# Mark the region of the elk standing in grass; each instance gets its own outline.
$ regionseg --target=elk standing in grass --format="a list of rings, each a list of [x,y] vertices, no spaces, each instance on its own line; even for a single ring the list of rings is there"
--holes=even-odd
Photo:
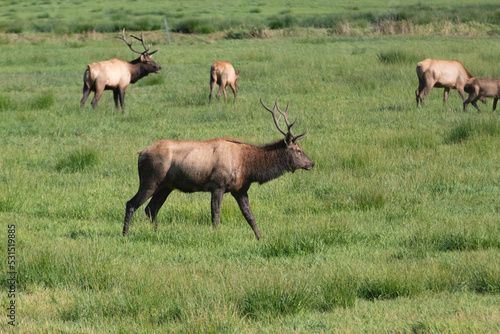
[[[141,39],[132,35],[130,36],[142,42],[145,51],[137,51],[132,48],[132,44],[127,41],[125,37],[125,29],[123,29],[122,36],[117,38],[122,39],[129,47],[132,51],[141,55],[140,57],[132,61],[126,61],[121,59],[115,58],[105,61],[97,62],[88,65],[84,75],[83,96],[81,100],[81,107],[84,106],[91,91],[94,91],[94,97],[91,103],[93,108],[95,108],[104,90],[113,90],[115,106],[117,110],[120,103],[122,110],[124,114],[124,104],[125,90],[130,83],[134,83],[151,73],[159,73],[161,67],[151,59],[151,56],[159,50],[149,51],[151,44],[148,49],[144,42],[143,34],[141,32]]]
[[[483,112],[477,105],[477,101],[480,100],[484,101],[486,97],[494,98],[493,107],[493,111],[495,111],[500,94],[500,79],[478,78],[472,78],[466,83],[465,89],[469,94],[468,98],[463,104],[463,111],[466,112],[467,105],[470,103],[480,112]]]
[[[464,101],[465,98],[464,88],[467,80],[472,78],[472,76],[465,68],[461,62],[454,60],[426,59],[417,64],[416,70],[419,81],[419,86],[415,93],[416,95],[417,108],[420,102],[423,106],[424,99],[433,87],[444,88],[444,94],[443,103],[447,101],[450,88],[458,89],[457,90]]]
[[[234,96],[235,103],[237,99],[237,87],[239,74],[239,70],[235,70],[233,66],[229,62],[221,61],[217,61],[211,66],[210,77],[210,88],[209,103],[211,103],[212,95],[215,88],[216,83],[220,86],[216,96],[218,100],[223,91],[224,96],[226,102],[227,100],[226,86],[230,86],[233,92]]]
[[[273,109],[268,108],[261,99],[262,105],[272,114],[276,127],[285,137],[262,147],[244,143],[237,139],[224,137],[205,141],[161,140],[138,152],[138,168],[140,183],[139,189],[133,198],[127,202],[123,231],[123,235],[127,235],[132,216],[139,207],[152,197],[145,210],[148,217],[155,223],[157,213],[171,192],[176,189],[187,193],[204,191],[211,193],[211,215],[213,227],[215,228],[219,225],[222,198],[226,192],[230,192],[237,202],[244,216],[259,240],[261,236],[249,203],[248,191],[252,183],[257,182],[261,184],[276,178],[287,172],[293,172],[298,169],[311,170],[314,164],[299,147],[297,141],[306,136],[307,131],[299,135],[294,135],[291,129],[295,122],[289,123],[287,115],[288,108],[283,112],[278,108],[277,100]],[[286,132],[278,124],[282,114],[288,127]],[[276,108],[281,115],[276,118]]]

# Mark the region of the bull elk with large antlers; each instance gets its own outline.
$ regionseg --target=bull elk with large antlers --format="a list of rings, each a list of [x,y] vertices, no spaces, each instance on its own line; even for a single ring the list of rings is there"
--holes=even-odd
[[[297,141],[305,137],[308,131],[296,136],[291,129],[295,122],[290,123],[287,116],[288,108],[282,113],[276,102],[273,109],[268,108],[261,99],[262,106],[272,114],[275,125],[284,138],[262,146],[251,145],[232,138],[218,138],[206,141],[161,140],[138,152],[138,170],[140,182],[139,189],[133,198],[127,202],[123,231],[123,236],[128,233],[131,219],[135,211],[150,198],[151,199],[145,210],[148,217],[154,222],[158,212],[172,191],[176,189],[186,193],[197,192],[211,192],[211,218],[214,229],[219,225],[222,197],[228,191],[236,199],[241,211],[258,239],[262,238],[251,209],[247,192],[253,182],[262,184],[278,177],[287,172],[293,172],[298,169],[311,170],[315,165],[300,148]],[[279,122],[282,115],[287,125],[286,131],[280,127]],[[281,114],[276,117],[276,109]]]
[[[132,43],[127,41],[125,37],[125,29],[123,29],[121,37],[114,37],[123,40],[133,52],[140,54],[140,57],[131,61],[126,61],[121,59],[115,58],[106,61],[96,62],[88,65],[84,75],[83,96],[81,100],[81,107],[84,106],[91,91],[94,91],[94,97],[91,103],[92,107],[95,108],[102,95],[104,90],[112,90],[114,95],[115,108],[118,109],[120,103],[122,110],[124,114],[124,103],[125,91],[129,84],[134,83],[151,73],[159,73],[161,67],[150,57],[159,50],[155,49],[153,52],[149,52],[151,45],[147,48],[144,41],[143,33],[141,33],[141,38],[131,35],[135,39],[139,40],[142,44],[145,50],[143,51],[137,51],[132,47]]]

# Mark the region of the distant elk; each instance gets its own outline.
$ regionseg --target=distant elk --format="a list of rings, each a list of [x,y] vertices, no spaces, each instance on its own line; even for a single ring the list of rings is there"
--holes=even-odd
[[[500,94],[500,79],[478,78],[471,78],[467,83],[465,87],[465,91],[469,93],[467,100],[463,104],[463,111],[466,112],[467,105],[470,103],[480,112],[483,112],[477,105],[477,101],[480,100],[485,103],[485,97],[494,98],[493,107],[493,111],[495,111]]]
[[[465,100],[464,88],[467,81],[473,77],[466,69],[462,63],[456,60],[425,59],[417,64],[416,70],[419,82],[418,88],[415,92],[417,105],[418,108],[419,102],[423,105],[424,99],[433,87],[440,88],[444,88],[444,94],[443,103],[447,101],[450,88],[456,89],[462,98],[462,100]]]
[[[224,95],[225,101],[227,101],[226,87],[230,86],[233,92],[234,96],[234,103],[237,99],[237,89],[239,73],[239,70],[235,70],[231,63],[223,61],[217,61],[211,66],[210,75],[210,88],[209,103],[211,103],[212,95],[214,91],[216,83],[220,86],[216,96],[218,100],[222,92]]]
[[[81,100],[81,107],[84,106],[91,91],[95,92],[91,105],[95,109],[97,104],[101,97],[104,90],[112,90],[114,95],[115,109],[119,108],[119,101],[124,114],[124,105],[125,91],[130,83],[134,84],[139,80],[151,73],[159,73],[161,67],[150,57],[159,50],[149,51],[151,44],[148,49],[144,42],[143,34],[141,31],[141,38],[132,35],[130,36],[140,41],[146,51],[138,51],[132,48],[132,44],[127,41],[125,37],[125,29],[123,29],[121,37],[114,37],[124,41],[132,51],[141,55],[140,57],[134,60],[130,61],[114,58],[106,61],[102,61],[89,64],[84,74],[83,96]]]
[[[186,193],[199,192],[211,192],[211,218],[214,229],[219,223],[223,195],[228,192],[235,198],[241,211],[258,239],[262,238],[251,209],[247,192],[253,182],[262,184],[278,177],[287,172],[293,172],[299,169],[310,170],[315,166],[298,145],[297,141],[307,136],[307,131],[295,136],[291,129],[295,122],[289,123],[287,115],[289,103],[284,113],[279,108],[276,101],[273,109],[268,108],[261,99],[262,106],[272,114],[275,125],[284,138],[262,146],[248,144],[236,139],[225,137],[205,141],[161,140],[138,152],[138,169],[140,184],[139,189],[133,198],[127,202],[123,231],[123,236],[128,233],[131,219],[135,211],[150,198],[152,198],[144,211],[157,228],[156,215],[172,191],[176,189]],[[283,130],[278,124],[282,115],[287,125],[287,131]],[[276,118],[276,108],[281,115]]]

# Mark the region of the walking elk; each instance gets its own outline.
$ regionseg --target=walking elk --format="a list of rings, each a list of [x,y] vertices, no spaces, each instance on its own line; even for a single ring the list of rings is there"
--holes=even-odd
[[[462,63],[456,60],[425,59],[417,64],[416,70],[419,81],[418,89],[415,91],[417,106],[418,107],[420,101],[422,106],[426,96],[430,91],[432,87],[444,88],[444,95],[443,102],[447,101],[450,88],[458,89],[457,90],[464,101],[465,99],[464,87],[467,80],[472,78],[472,76],[465,68]]]
[[[121,37],[114,37],[124,41],[132,51],[141,55],[138,59],[127,61],[121,59],[115,58],[105,61],[97,62],[89,64],[84,74],[83,96],[81,100],[81,107],[84,106],[91,91],[95,92],[91,104],[94,109],[101,97],[104,90],[112,90],[114,95],[115,109],[119,108],[119,101],[124,114],[124,104],[125,90],[130,83],[134,84],[139,80],[151,73],[159,73],[161,67],[150,57],[159,50],[149,51],[151,44],[148,49],[144,42],[143,32],[140,38],[132,35],[130,36],[140,41],[146,51],[138,51],[132,48],[132,44],[127,41],[125,37],[125,29],[123,29]]]
[[[234,96],[234,100],[236,103],[237,95],[237,87],[239,74],[239,70],[235,70],[233,66],[229,62],[221,61],[217,61],[211,66],[210,77],[210,88],[209,103],[211,103],[212,95],[215,88],[216,83],[220,86],[216,96],[218,100],[223,91],[224,96],[226,102],[227,100],[226,86],[230,86],[233,92]]]
[[[287,172],[293,172],[298,169],[311,170],[315,165],[301,149],[297,141],[307,136],[307,131],[295,136],[291,129],[295,122],[289,123],[287,115],[289,103],[284,113],[280,109],[276,101],[273,109],[268,108],[261,99],[262,106],[272,114],[275,125],[284,138],[262,146],[257,146],[241,142],[240,140],[226,137],[204,141],[170,140],[161,140],[138,152],[138,168],[140,187],[134,197],[127,202],[123,231],[123,236],[128,233],[131,219],[135,211],[151,197],[150,201],[145,210],[146,214],[157,227],[156,218],[158,212],[172,191],[176,189],[186,193],[197,192],[211,192],[211,218],[214,229],[219,225],[222,198],[226,192],[230,192],[237,202],[241,211],[258,239],[262,238],[251,209],[247,192],[253,182],[262,184],[278,177]],[[287,125],[286,132],[278,124],[282,115]],[[276,118],[276,108],[281,115]]]
[[[463,111],[466,112],[467,105],[471,102],[476,109],[481,113],[482,111],[477,105],[477,101],[481,99],[485,103],[484,99],[487,97],[494,98],[493,107],[493,111],[495,111],[500,94],[500,79],[478,78],[471,78],[465,86],[465,90],[469,93],[468,99],[463,103]]]

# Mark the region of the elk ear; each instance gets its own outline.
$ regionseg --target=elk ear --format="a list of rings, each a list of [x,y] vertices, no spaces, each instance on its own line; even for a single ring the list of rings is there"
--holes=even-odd
[[[239,76],[240,71],[238,70],[237,69],[235,73],[237,77],[238,76]]]
[[[290,146],[293,142],[294,144],[294,136],[289,132],[288,132],[285,137],[285,142],[287,146]]]

